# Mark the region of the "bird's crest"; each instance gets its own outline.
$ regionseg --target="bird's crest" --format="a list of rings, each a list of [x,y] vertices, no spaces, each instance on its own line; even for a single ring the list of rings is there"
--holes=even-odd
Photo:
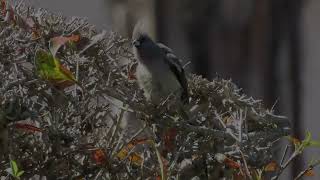
[[[146,25],[143,20],[141,20],[137,22],[134,28],[132,36],[132,39],[135,40],[139,39],[139,37],[143,36],[141,35],[146,35],[146,36],[148,35],[146,27]]]

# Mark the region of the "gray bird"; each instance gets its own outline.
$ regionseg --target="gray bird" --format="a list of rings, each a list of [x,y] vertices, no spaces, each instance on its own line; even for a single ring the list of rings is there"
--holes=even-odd
[[[154,104],[159,104],[170,95],[173,94],[181,98],[181,102],[185,103],[188,102],[188,86],[184,70],[179,60],[173,53],[171,49],[164,45],[159,43],[155,43],[142,28],[141,24],[138,23],[135,27],[133,33],[132,37],[133,41],[133,48],[135,57],[139,63],[136,72],[136,74],[139,86],[144,90],[144,94],[147,100],[152,102]]]

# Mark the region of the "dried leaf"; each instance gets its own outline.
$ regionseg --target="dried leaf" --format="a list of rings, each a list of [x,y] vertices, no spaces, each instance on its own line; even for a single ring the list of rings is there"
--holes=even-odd
[[[300,145],[301,143],[302,142],[298,139],[292,136],[288,136],[289,141],[295,145],[296,147]]]
[[[60,47],[64,45],[68,42],[78,42],[80,40],[80,36],[78,35],[71,34],[73,35],[70,36],[66,36],[68,37],[62,36],[55,37],[50,39],[50,48],[49,48],[52,55],[55,56]]]
[[[103,149],[98,149],[94,151],[93,152],[93,158],[95,161],[95,163],[99,165],[104,164],[107,162],[107,158],[105,153]]]
[[[314,170],[310,169],[306,171],[304,175],[310,177],[316,176],[315,175],[315,174]]]
[[[138,166],[142,165],[143,159],[140,154],[139,154],[135,152],[131,152],[131,151],[136,145],[141,144],[145,144],[149,143],[149,140],[147,139],[136,139],[134,140],[133,140],[124,147],[118,152],[116,156],[117,156],[120,161],[121,161],[127,158],[131,161],[130,162]]]
[[[235,171],[233,175],[234,180],[246,180],[246,176],[243,174]]]
[[[242,166],[237,162],[235,161],[230,158],[227,157],[224,161],[225,165],[226,165],[230,168],[234,169],[238,169]]]
[[[6,0],[1,0],[1,12],[4,17],[6,14]]]
[[[278,166],[277,162],[273,161],[272,161],[266,165],[264,169],[266,172],[273,172],[277,170],[279,166]]]
[[[163,136],[164,147],[164,151],[165,153],[170,152],[172,152],[175,148],[175,141],[177,134],[177,129],[175,128],[170,128],[166,130]]]
[[[42,129],[39,128],[33,125],[29,124],[19,123],[18,123],[14,124],[14,126],[15,128],[25,130],[33,133],[36,132],[42,132]]]
[[[143,158],[137,153],[134,152],[133,154],[132,152],[128,158],[129,159],[131,163],[135,164],[137,166],[141,166],[142,162],[143,162]]]

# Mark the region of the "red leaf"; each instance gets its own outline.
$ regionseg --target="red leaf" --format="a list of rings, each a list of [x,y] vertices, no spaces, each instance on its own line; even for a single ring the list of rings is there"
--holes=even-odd
[[[163,154],[164,156],[167,152],[171,152],[174,151],[175,147],[175,141],[177,134],[177,129],[175,128],[170,128],[164,132],[163,138],[164,146],[164,150]]]
[[[233,160],[227,157],[226,159],[225,157],[224,163],[229,167],[233,169],[238,169],[242,166],[240,164]]]
[[[5,16],[6,14],[6,0],[1,0],[1,7],[2,15]]]
[[[104,153],[103,149],[98,149],[94,151],[93,152],[93,158],[95,161],[97,165],[105,164],[107,162],[107,158],[105,152]]]
[[[241,173],[237,172],[234,172],[233,176],[234,180],[245,180],[246,178],[246,176]]]
[[[33,125],[20,123],[17,123],[13,125],[16,127],[14,128],[26,130],[33,133],[36,132],[42,132],[43,130]]]

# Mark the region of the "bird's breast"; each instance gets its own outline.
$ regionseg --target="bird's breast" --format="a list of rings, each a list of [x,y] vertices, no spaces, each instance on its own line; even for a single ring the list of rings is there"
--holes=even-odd
[[[142,88],[144,92],[145,98],[155,104],[158,104],[163,100],[173,93],[178,93],[180,94],[181,87],[178,81],[174,75],[170,70],[170,69],[165,66],[164,67],[160,64],[152,66],[153,67],[148,67],[142,64],[139,64],[137,68],[137,77],[140,88]],[[154,68],[155,69],[150,69],[150,68]]]

